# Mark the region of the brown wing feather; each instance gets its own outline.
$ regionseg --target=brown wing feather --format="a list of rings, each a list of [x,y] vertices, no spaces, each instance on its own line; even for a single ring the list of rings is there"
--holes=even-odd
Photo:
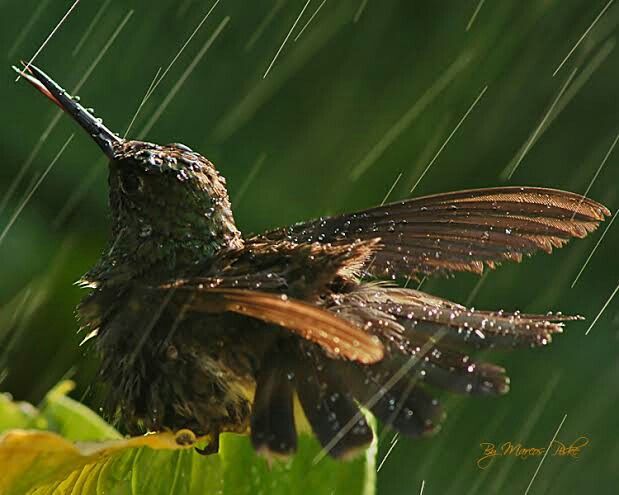
[[[320,345],[329,355],[340,357],[365,364],[379,362],[384,357],[384,349],[379,339],[347,321],[322,308],[297,300],[289,298],[284,295],[241,289],[211,288],[200,289],[193,287],[185,287],[191,290],[198,291],[199,297],[194,297],[189,309],[210,312],[232,312],[259,319],[265,322],[278,325],[293,332],[307,340]],[[175,287],[181,291],[184,287]]]
[[[539,250],[550,252],[553,247],[560,247],[573,237],[584,237],[598,226],[610,212],[601,204],[577,194],[553,189],[530,187],[499,187],[454,192],[423,197],[394,203],[354,213],[325,218],[265,233],[263,237],[271,240],[286,239],[295,242],[347,243],[356,240],[380,238],[382,248],[367,269],[370,274],[381,276],[404,276],[414,273],[430,274],[453,271],[481,272],[485,266],[492,267],[497,263],[506,260],[520,261],[523,254],[530,254]]]
[[[481,311],[466,307],[438,297],[415,290],[377,285],[368,285],[352,292],[330,296],[334,304],[329,309],[340,316],[353,322],[360,326],[371,324],[378,333],[397,343],[404,341],[417,344],[416,339],[424,341],[431,335],[442,329],[447,331],[443,341],[458,344],[470,344],[480,347],[529,347],[545,345],[551,341],[554,334],[562,332],[564,321],[579,319],[578,317],[553,314],[539,315],[518,313]]]

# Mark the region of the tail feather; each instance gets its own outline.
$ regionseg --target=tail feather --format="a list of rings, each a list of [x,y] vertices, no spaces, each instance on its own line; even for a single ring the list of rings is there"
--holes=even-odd
[[[333,367],[337,369],[337,374],[351,391],[360,404],[370,409],[372,413],[386,425],[406,436],[414,438],[428,435],[437,431],[444,415],[438,400],[431,397],[424,389],[423,383],[415,373],[410,371],[402,375],[400,366],[394,361],[385,362],[370,366],[361,366],[351,363],[340,362],[332,363]]]
[[[330,369],[320,361],[307,358],[300,360],[296,375],[297,392],[301,405],[314,433],[322,446],[328,450],[328,454],[336,458],[350,458],[366,447],[373,440],[373,433],[350,392],[343,384],[340,378],[332,373]]]
[[[256,451],[267,456],[284,456],[294,453],[297,447],[297,433],[295,427],[293,404],[294,384],[292,380],[292,371],[283,360],[281,352],[270,352],[263,361],[262,368],[258,374],[251,418],[251,441]]]
[[[388,286],[383,283],[365,285],[352,292],[332,295],[326,309],[381,339],[385,344],[385,358],[373,364],[363,364],[347,360],[330,359],[309,343],[303,344],[299,353],[279,353],[265,359],[266,367],[259,374],[252,423],[252,439],[257,450],[274,454],[288,454],[296,447],[296,433],[292,416],[292,397],[295,389],[304,413],[319,442],[335,458],[349,458],[369,444],[372,439],[372,432],[360,411],[365,406],[384,424],[409,437],[422,437],[437,431],[443,418],[443,412],[438,400],[431,395],[431,389],[442,389],[461,394],[486,396],[505,394],[509,389],[509,379],[502,367],[490,363],[473,360],[466,348],[472,344],[478,347],[542,345],[550,341],[552,334],[561,331],[563,321],[575,318],[561,315],[534,315],[473,310],[452,302],[414,290]],[[295,359],[295,365],[287,364],[279,359]],[[294,379],[290,380],[290,370],[294,370]]]
[[[461,394],[478,395],[501,395],[509,392],[509,377],[505,375],[505,369],[492,363],[471,361],[467,355],[461,354],[460,364],[458,368],[445,365],[438,356],[423,364],[424,380],[427,384]]]

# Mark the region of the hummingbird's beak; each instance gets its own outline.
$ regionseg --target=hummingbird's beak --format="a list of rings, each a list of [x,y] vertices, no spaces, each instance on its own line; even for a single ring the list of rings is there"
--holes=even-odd
[[[23,71],[13,65],[13,69],[53,102],[74,119],[79,125],[85,129],[107,156],[111,159],[114,157],[114,152],[115,144],[120,143],[122,140],[112,132],[103,124],[101,120],[96,118],[53,80],[42,71],[32,64],[25,65]]]

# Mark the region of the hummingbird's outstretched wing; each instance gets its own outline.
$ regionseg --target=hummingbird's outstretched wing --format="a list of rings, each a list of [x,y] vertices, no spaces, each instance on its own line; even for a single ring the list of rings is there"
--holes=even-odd
[[[370,275],[403,277],[415,274],[432,274],[458,271],[483,272],[484,265],[492,268],[503,260],[521,261],[523,254],[530,254],[539,250],[550,252],[553,247],[560,247],[573,237],[584,237],[598,226],[610,212],[603,205],[577,194],[558,190],[534,187],[498,187],[454,192],[422,197],[393,203],[353,213],[324,218],[266,232],[256,238],[275,240],[288,240],[292,242],[347,243],[357,240],[380,238],[381,247],[366,270]]]

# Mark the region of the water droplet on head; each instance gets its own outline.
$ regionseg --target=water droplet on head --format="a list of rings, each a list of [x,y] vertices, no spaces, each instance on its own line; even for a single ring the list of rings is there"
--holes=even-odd
[[[139,233],[140,237],[147,237],[151,235],[152,233],[152,228],[149,224],[142,226]]]

